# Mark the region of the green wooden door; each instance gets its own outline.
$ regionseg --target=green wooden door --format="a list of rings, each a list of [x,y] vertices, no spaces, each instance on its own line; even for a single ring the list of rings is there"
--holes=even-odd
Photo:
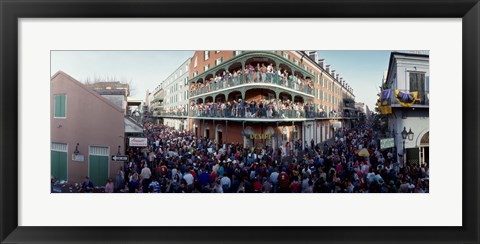
[[[68,164],[67,156],[67,152],[53,151],[52,149],[51,154],[51,175],[57,179],[62,180],[67,180],[67,162]]]
[[[108,163],[109,159],[108,156],[104,156],[90,155],[89,158],[89,176],[90,180],[94,185],[95,186],[103,186],[105,185],[108,178]]]

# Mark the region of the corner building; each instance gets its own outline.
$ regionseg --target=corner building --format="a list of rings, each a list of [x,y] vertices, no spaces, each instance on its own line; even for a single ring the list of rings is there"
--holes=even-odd
[[[268,146],[273,148],[284,147],[289,143],[293,149],[294,142],[300,142],[302,146],[310,145],[312,139],[315,144],[323,142],[333,137],[335,123],[342,123],[347,117],[339,116],[343,110],[343,96],[346,92],[346,88],[342,91],[340,83],[317,62],[313,56],[305,52],[295,51],[198,51],[193,55],[190,65],[189,72],[189,129],[198,137],[208,137],[218,143],[239,143],[251,148]],[[327,75],[330,79],[331,90],[327,90],[322,83],[327,83]],[[353,102],[353,93],[349,90],[350,98]],[[328,102],[322,98],[330,95]]]

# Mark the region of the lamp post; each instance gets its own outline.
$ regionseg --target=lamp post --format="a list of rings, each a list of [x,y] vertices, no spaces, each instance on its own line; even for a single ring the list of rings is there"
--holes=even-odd
[[[414,136],[414,134],[410,128],[408,132],[406,131],[406,127],[404,127],[403,131],[401,133],[403,141],[403,147],[404,167],[406,164],[406,157],[405,144],[405,140],[408,138],[409,141],[412,141]]]

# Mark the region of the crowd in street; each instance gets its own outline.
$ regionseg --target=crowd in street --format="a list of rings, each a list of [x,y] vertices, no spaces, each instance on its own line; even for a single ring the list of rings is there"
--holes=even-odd
[[[226,88],[227,86],[240,84],[240,81],[253,82],[275,82],[282,85],[299,89],[304,88],[302,87],[312,88],[313,86],[310,78],[304,78],[298,74],[296,75],[291,74],[287,69],[278,68],[270,62],[270,64],[264,63],[257,63],[256,66],[247,63],[244,68],[239,68],[235,70],[219,72],[213,77],[207,79],[203,82],[195,83],[191,84],[190,91],[192,92],[198,89],[205,88],[207,92],[210,91],[213,84],[219,84]]]
[[[130,147],[127,152],[130,159],[119,171],[115,179],[109,179],[105,188],[110,192],[149,193],[191,193],[195,192],[208,193],[410,193],[429,193],[429,165],[409,165],[398,159],[395,152],[378,151],[374,131],[366,125],[358,125],[351,129],[337,129],[335,136],[329,143],[319,144],[303,141],[290,142],[276,149],[267,146],[263,148],[244,148],[241,143],[220,144],[208,138],[195,136],[187,131],[178,131],[170,127],[144,122],[144,136],[148,138],[149,144],[148,148]]]

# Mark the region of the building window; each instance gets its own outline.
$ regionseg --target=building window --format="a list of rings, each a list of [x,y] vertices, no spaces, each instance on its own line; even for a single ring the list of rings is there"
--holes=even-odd
[[[220,58],[216,59],[215,64],[216,65],[218,65],[222,63],[223,59],[221,56]]]
[[[409,91],[412,92],[418,91],[418,97],[422,102],[425,101],[425,73],[416,72],[412,72],[409,74],[410,80],[410,87]]]
[[[197,57],[195,57],[194,62],[194,67],[197,67],[198,62],[197,61]]]
[[[209,64],[208,64],[204,66],[204,71],[207,71],[209,68]]]
[[[193,73],[193,77],[196,77],[198,75],[198,71],[196,71]]]
[[[204,51],[204,60],[208,60],[209,58],[209,51]]]
[[[299,65],[299,61],[295,59],[294,62],[294,64],[298,66]]]
[[[215,51],[215,53],[220,53],[220,51]]]
[[[234,51],[234,56],[237,56],[241,54],[243,52],[241,51]]]
[[[57,118],[65,118],[66,116],[66,95],[62,94],[64,95],[54,95],[54,117]]]

